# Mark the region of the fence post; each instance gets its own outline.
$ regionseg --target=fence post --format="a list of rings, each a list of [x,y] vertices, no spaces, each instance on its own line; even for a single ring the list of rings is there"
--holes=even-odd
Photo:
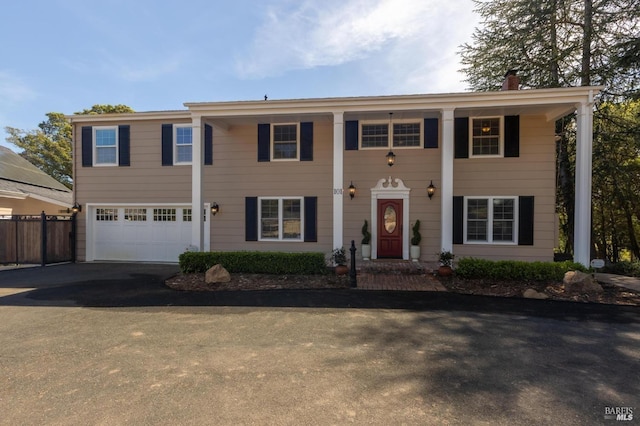
[[[47,256],[47,226],[46,215],[44,211],[42,211],[41,216],[41,231],[42,235],[41,236],[41,265],[42,267],[46,266]]]
[[[350,256],[351,263],[350,272],[349,270],[350,280],[350,287],[355,288],[357,287],[356,266],[356,259],[355,257],[356,253],[356,249],[354,240],[352,240],[351,243],[350,251],[351,257]]]
[[[71,227],[72,225],[70,240],[71,238],[70,244],[71,242],[71,251],[72,263],[76,263],[76,248],[77,218],[77,213],[73,212],[71,218]]]
[[[13,219],[15,220],[15,247],[16,265],[20,264],[19,263],[19,222],[20,224],[19,218],[17,215],[13,215]]]

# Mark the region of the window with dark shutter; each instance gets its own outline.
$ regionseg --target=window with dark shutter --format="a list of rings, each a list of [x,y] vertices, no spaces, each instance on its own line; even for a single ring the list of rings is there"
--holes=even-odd
[[[436,118],[428,118],[424,120],[424,148],[438,148],[439,134],[439,120]]]
[[[204,129],[204,165],[213,165],[213,129],[211,125],[205,124]]]
[[[518,245],[534,245],[534,196],[519,196],[518,223]]]
[[[245,197],[245,241],[258,241],[258,197]]]
[[[454,196],[453,199],[453,244],[463,244],[464,240],[464,196]]]
[[[304,242],[317,242],[317,197],[304,197]]]
[[[161,144],[162,152],[162,166],[173,166],[173,124],[162,124]]]
[[[118,127],[118,153],[119,159],[118,166],[130,166],[130,125],[122,125]]]
[[[258,162],[270,162],[270,127],[271,127],[269,123],[262,123],[258,125],[258,151],[257,155],[258,159]]]
[[[359,124],[357,120],[355,121],[345,121],[345,150],[358,150],[359,138]]]
[[[81,131],[81,135],[82,139],[81,143],[82,147],[82,167],[92,167],[93,163],[93,131],[91,126],[84,126]]]
[[[465,117],[457,117],[454,121],[454,158],[469,158],[469,118]]]
[[[300,124],[300,161],[313,161],[313,122],[305,122]]]
[[[519,127],[519,116],[504,116],[504,157],[519,157],[519,135],[520,132]]]

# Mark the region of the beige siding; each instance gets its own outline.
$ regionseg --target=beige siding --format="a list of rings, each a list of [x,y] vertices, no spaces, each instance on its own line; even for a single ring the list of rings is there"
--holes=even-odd
[[[205,201],[218,202],[221,212],[213,218],[211,224],[211,249],[218,250],[305,251],[330,252],[332,243],[332,140],[333,124],[328,122],[315,122],[314,127],[314,154],[313,161],[283,161],[257,162],[257,125],[232,126],[228,131],[214,127],[213,142],[214,165],[205,167],[203,188]],[[245,242],[245,197],[261,197],[264,196],[282,197],[287,196],[297,197],[318,196],[318,221],[317,226],[318,242]]]
[[[549,122],[543,117],[522,116],[520,120],[520,156],[516,158],[492,158],[488,159],[476,158],[454,160],[454,196],[535,196],[534,217],[534,246],[467,244],[454,246],[454,252],[458,258],[471,256],[480,258],[549,261],[553,259],[553,250],[556,241],[555,214],[555,161],[554,122]]]
[[[62,206],[31,198],[22,199],[8,198],[0,197],[0,207],[11,209],[11,214],[16,215],[32,215],[39,214],[44,211],[47,215],[62,214],[67,214],[67,209]]]

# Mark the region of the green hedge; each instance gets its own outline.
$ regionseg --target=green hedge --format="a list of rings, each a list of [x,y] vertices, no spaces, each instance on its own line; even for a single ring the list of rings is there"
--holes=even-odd
[[[325,254],[316,252],[302,253],[267,252],[255,252],[242,251],[238,252],[184,252],[179,257],[180,270],[184,273],[203,273],[215,264],[220,264],[231,273],[257,273],[287,275],[309,275],[326,273]]]
[[[633,262],[625,261],[621,261],[621,262],[609,264],[603,268],[602,272],[621,275],[631,276],[636,277],[640,277],[640,262],[637,261]]]
[[[483,259],[471,258],[462,258],[457,264],[455,271],[457,276],[466,279],[488,279],[500,281],[547,281],[562,282],[565,272],[573,270],[588,271],[585,267],[578,263],[568,261],[562,262],[536,262],[514,261],[492,261]]]

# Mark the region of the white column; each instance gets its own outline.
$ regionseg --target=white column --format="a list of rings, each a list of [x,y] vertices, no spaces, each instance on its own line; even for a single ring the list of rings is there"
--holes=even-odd
[[[192,229],[191,244],[196,247],[198,251],[203,251],[204,245],[204,241],[203,236],[204,232],[203,209],[203,190],[202,186],[203,172],[203,157],[202,129],[201,117],[193,115],[192,120]]]
[[[343,185],[344,163],[343,159],[344,133],[344,116],[343,112],[334,112],[334,118],[333,149],[333,249],[343,247]]]
[[[445,109],[441,111],[442,116],[441,163],[441,173],[440,188],[438,189],[441,201],[441,249],[453,252],[453,171],[454,149],[454,109]]]
[[[577,125],[576,166],[575,187],[575,212],[574,235],[574,261],[589,267],[590,261],[591,237],[591,208],[592,186],[592,156],[593,134],[593,105],[591,98],[589,102],[583,102],[578,106]]]

